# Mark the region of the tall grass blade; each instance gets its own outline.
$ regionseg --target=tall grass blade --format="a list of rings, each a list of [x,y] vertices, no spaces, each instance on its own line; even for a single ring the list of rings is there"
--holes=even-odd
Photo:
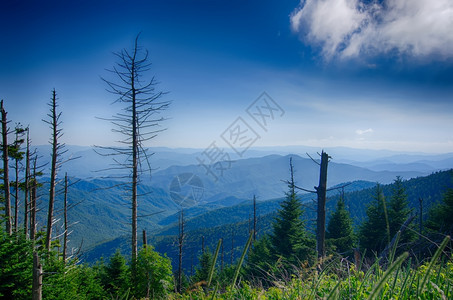
[[[327,298],[327,300],[336,299],[340,298],[338,296],[339,292],[338,291],[341,281],[342,280],[338,280],[338,282],[334,288],[329,294]]]
[[[212,295],[211,300],[214,300],[216,297],[218,291],[219,285],[218,283],[217,283],[214,291]]]
[[[383,287],[385,283],[390,276],[402,263],[409,255],[409,254],[410,253],[406,252],[399,256],[396,260],[386,271],[374,287],[371,293],[368,298],[369,299],[377,299],[378,295]]]
[[[387,210],[385,197],[382,195],[381,199],[383,204],[384,213],[385,217],[386,225],[387,235],[388,243],[389,245],[391,241],[390,234],[390,228],[388,214]]]
[[[236,284],[237,279],[241,268],[246,254],[251,242],[254,232],[255,231],[251,230],[250,233],[249,237],[242,254],[235,272],[232,284],[233,289]]]
[[[397,298],[395,299],[399,299],[403,298],[402,296],[405,291],[407,283],[408,283],[410,277],[414,277],[411,274],[411,259],[409,259],[406,270],[403,277],[404,277],[404,280],[400,288],[400,291]]]
[[[398,243],[401,235],[401,231],[398,231],[396,237],[395,242],[390,254],[389,260],[389,264],[390,266],[393,262],[395,255]]]
[[[425,287],[432,268],[446,246],[450,240],[450,236],[446,236],[441,244],[435,253],[431,260],[427,270],[422,280],[422,282],[418,289],[418,295],[420,295]]]
[[[213,259],[209,272],[207,286],[208,287],[210,286],[212,279],[215,268],[215,267],[219,252],[222,241],[222,239],[219,239],[215,253]]]

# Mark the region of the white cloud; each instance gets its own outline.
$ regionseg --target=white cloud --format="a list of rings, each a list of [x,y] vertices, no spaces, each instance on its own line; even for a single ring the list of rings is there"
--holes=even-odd
[[[371,128],[369,128],[365,130],[358,129],[356,130],[356,134],[361,135],[363,135],[369,133],[373,133],[373,129]]]
[[[299,33],[306,43],[321,47],[323,56],[328,60],[334,57],[345,58],[352,58],[364,55],[373,55],[389,53],[391,51],[416,57],[425,57],[435,55],[438,59],[453,58],[453,1],[449,0],[385,0],[381,3],[374,1],[367,3],[357,0],[301,0],[300,6],[293,11],[290,17],[292,31]]]

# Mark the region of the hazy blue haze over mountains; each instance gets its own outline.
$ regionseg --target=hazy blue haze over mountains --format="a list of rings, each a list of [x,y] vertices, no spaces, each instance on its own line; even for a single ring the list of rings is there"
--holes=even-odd
[[[309,190],[318,184],[319,168],[304,152],[309,152],[315,159],[317,149],[308,147],[279,147],[275,148],[263,148],[247,151],[244,159],[234,161],[231,168],[217,182],[210,176],[206,174],[205,169],[197,165],[196,156],[201,154],[201,149],[182,149],[154,148],[156,154],[151,157],[151,163],[156,170],[152,172],[152,177],[144,173],[140,192],[145,195],[139,198],[139,215],[144,217],[139,218],[139,228],[148,230],[149,236],[160,230],[162,234],[175,234],[172,225],[177,219],[178,206],[173,202],[169,194],[170,184],[173,178],[182,173],[195,173],[201,178],[204,186],[204,195],[196,205],[186,210],[187,218],[195,218],[188,223],[188,229],[197,230],[219,218],[216,214],[206,215],[210,211],[214,212],[218,209],[225,209],[239,205],[248,205],[254,194],[261,201],[282,198],[287,188],[283,181],[289,178],[289,156],[294,158],[296,184]],[[79,222],[73,228],[71,247],[79,246],[82,240],[84,250],[107,240],[129,233],[130,215],[128,196],[121,187],[108,188],[114,186],[119,182],[99,177],[111,175],[113,172],[92,172],[110,167],[111,159],[97,155],[90,147],[68,146],[68,154],[82,157],[64,165],[59,174],[60,179],[66,171],[70,177],[84,179],[69,189],[69,203],[83,202],[69,212],[70,222]],[[362,180],[350,186],[350,192],[373,186],[375,182],[390,183],[398,176],[408,179],[415,177],[428,175],[435,171],[453,168],[453,154],[434,155],[422,154],[410,154],[406,155],[389,151],[373,151],[343,148],[325,149],[333,158],[329,164],[328,185],[330,187],[346,182]],[[225,222],[237,222],[245,216],[236,209],[231,208],[230,219]],[[39,146],[38,149],[42,157],[41,163],[50,159],[49,146]],[[47,193],[45,187],[41,190],[42,208],[41,217],[45,212]],[[276,209],[279,200],[270,204],[268,212]],[[310,200],[312,195],[302,196],[304,201]],[[300,155],[287,155],[290,150]],[[61,204],[62,194],[57,202]],[[123,174],[128,174],[126,169]]]

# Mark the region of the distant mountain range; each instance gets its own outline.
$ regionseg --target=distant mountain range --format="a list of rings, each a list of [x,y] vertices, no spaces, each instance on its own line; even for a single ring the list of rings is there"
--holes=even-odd
[[[302,147],[270,148],[249,149],[242,160],[232,154],[231,167],[223,171],[223,175],[216,180],[196,161],[204,149],[182,149],[154,148],[156,154],[151,157],[151,163],[157,170],[142,176],[139,203],[139,227],[146,230],[151,236],[159,231],[163,234],[174,234],[173,223],[177,220],[180,201],[176,197],[190,196],[192,201],[186,209],[186,217],[191,218],[206,218],[208,212],[249,204],[254,194],[261,203],[270,199],[281,199],[287,189],[285,182],[289,177],[289,158],[293,158],[297,186],[312,190],[318,183],[319,166],[304,153],[309,152],[314,159],[318,158],[315,148]],[[82,248],[86,249],[128,233],[130,221],[130,203],[122,185],[124,182],[108,178],[128,174],[128,170],[93,172],[109,168],[111,161],[108,157],[98,156],[91,147],[68,146],[68,155],[81,158],[65,163],[60,171],[60,177],[67,171],[72,181],[81,180],[69,188],[69,203],[80,203],[69,212],[70,222],[78,222],[72,227],[71,246],[78,247],[83,241]],[[440,155],[418,154],[405,155],[388,151],[375,151],[341,148],[325,149],[333,157],[328,166],[328,186],[332,187],[347,182],[355,182],[345,190],[352,192],[368,188],[378,182],[385,184],[391,183],[397,176],[407,179],[429,175],[435,171],[453,168],[453,153]],[[47,185],[41,191],[40,215],[44,217],[47,204]],[[42,164],[50,159],[50,146],[38,146]],[[211,220],[199,221],[188,222],[188,228],[199,229]],[[244,216],[233,209],[229,215],[232,222],[237,222]],[[56,203],[57,219],[61,217],[61,194]],[[196,179],[196,193],[193,185],[185,184],[184,178]],[[305,195],[301,194],[302,200],[309,200],[314,197],[309,194]],[[301,155],[284,153],[292,150]],[[346,159],[348,152],[355,161]],[[279,200],[270,206],[275,207]],[[45,224],[43,217],[40,224]]]
[[[224,240],[226,261],[229,262],[232,251],[235,260],[237,259],[247,238],[251,225],[250,219],[253,212],[252,203],[250,199],[236,205],[209,210],[198,207],[198,211],[195,214],[189,210],[185,210],[185,228],[186,238],[183,261],[184,267],[188,273],[194,258],[197,264],[197,259],[201,252],[201,240],[204,239],[205,245],[213,249],[220,238]],[[419,198],[423,199],[424,219],[431,207],[440,201],[445,190],[453,187],[453,170],[434,173],[428,176],[411,179],[403,182],[408,198],[409,205],[413,214],[417,214],[419,207]],[[345,188],[345,202],[356,227],[364,220],[367,205],[372,201],[374,195],[375,183],[357,181]],[[178,233],[177,214],[166,218],[158,223],[162,224],[168,224],[149,238],[149,242],[161,253],[166,253],[172,260],[176,268],[177,256],[176,237]],[[94,262],[100,257],[110,257],[118,247],[124,255],[130,252],[130,235],[124,235],[108,242],[103,243],[84,252],[82,258],[89,262]],[[258,224],[258,234],[270,233],[272,224],[283,197],[281,198],[257,202]],[[305,203],[305,218],[308,228],[314,232],[314,223],[315,213],[310,207],[314,208],[311,201],[314,197],[309,194],[300,195],[301,202]],[[327,213],[329,218],[339,198],[338,192],[333,191],[329,193],[327,204]],[[391,197],[393,184],[382,185],[385,197]]]
[[[453,153],[438,154],[420,153],[407,153],[385,150],[370,150],[339,147],[323,149],[332,157],[332,163],[342,163],[365,168],[374,171],[409,172],[419,172],[427,175],[433,172],[453,168]],[[67,145],[67,156],[80,157],[79,159],[68,162],[62,167],[62,172],[66,171],[73,176],[85,179],[99,177],[113,172],[98,172],[108,168],[112,162],[111,158],[100,156],[94,151],[95,147]],[[173,166],[180,166],[199,165],[197,159],[205,149],[156,147],[148,150],[154,154],[151,158],[151,165],[155,173]],[[300,146],[284,146],[280,147],[259,147],[246,150],[242,158],[259,158],[275,154],[280,156],[295,155],[308,159],[307,153],[316,158],[321,149],[312,147]],[[43,163],[50,161],[50,145],[42,145],[36,147]],[[233,160],[241,159],[235,154],[230,153]]]

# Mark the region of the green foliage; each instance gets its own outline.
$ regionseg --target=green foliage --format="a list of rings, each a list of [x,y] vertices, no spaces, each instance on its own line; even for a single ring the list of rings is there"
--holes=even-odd
[[[408,203],[404,183],[400,177],[397,177],[391,186],[392,194],[388,202],[382,191],[382,187],[378,184],[375,189],[374,201],[370,203],[367,209],[367,218],[360,227],[360,244],[363,249],[367,249],[369,254],[378,253],[385,248],[385,247],[401,228],[401,227],[408,218],[411,212]],[[400,244],[407,245],[414,240],[414,233],[410,229],[414,227],[409,224],[409,230],[405,230],[401,235]]]
[[[387,231],[387,226],[385,210],[385,204],[386,200],[382,192],[381,186],[378,184],[376,185],[374,199],[368,207],[366,212],[367,218],[360,227],[359,232],[359,241],[361,248],[369,250],[367,252],[371,255],[375,252],[379,252],[385,247],[388,242],[389,238]]]
[[[313,253],[314,243],[313,239],[308,234],[305,229],[305,223],[302,219],[303,213],[299,199],[295,191],[293,180],[288,184],[289,190],[286,194],[286,199],[281,203],[281,207],[273,224],[273,231],[270,237],[274,259],[283,259],[285,264],[288,268],[293,265],[297,265],[302,261],[309,259]]]
[[[5,232],[1,226],[0,229],[0,298],[9,299],[31,299],[32,273],[32,244],[21,234],[16,235],[14,234],[10,236]]]
[[[438,255],[450,240],[448,236],[437,250],[437,254],[428,262],[417,267],[412,264],[407,252],[398,257],[395,261],[386,268],[380,266],[378,261],[364,272],[342,259],[337,259],[325,261],[322,268],[316,265],[299,269],[295,275],[285,281],[275,282],[274,286],[264,289],[258,286],[252,286],[247,282],[242,281],[240,286],[226,288],[219,293],[217,289],[206,292],[200,289],[195,289],[184,294],[171,294],[168,299],[312,299],[451,299],[453,295],[453,257],[448,258],[447,262],[442,262]]]
[[[67,265],[54,253],[43,253],[41,257],[41,261],[43,264],[43,299],[97,299],[105,298],[108,294],[103,288],[98,270],[87,265],[78,265],[76,261],[73,261]]]
[[[400,229],[402,224],[406,221],[410,214],[411,210],[408,205],[407,196],[401,177],[398,176],[395,180],[392,186],[392,195],[390,198],[388,205],[390,236],[393,237]],[[414,240],[414,235],[413,231],[409,230],[405,230],[401,236],[401,243],[406,244]],[[414,226],[409,226],[412,228]]]
[[[254,242],[252,248],[249,253],[247,259],[247,263],[245,267],[245,271],[248,279],[251,281],[257,281],[263,283],[267,282],[269,279],[269,273],[272,267],[273,261],[271,250],[272,246],[268,235],[264,235],[259,239]]]
[[[143,246],[138,253],[137,258],[135,263],[137,272],[136,277],[136,281],[132,287],[132,291],[135,297],[140,298],[146,297],[149,298],[163,298],[167,296],[169,292],[173,290],[174,286],[171,263],[170,259],[165,256],[161,256],[158,252],[154,251],[154,249],[151,245]]]
[[[114,295],[124,291],[128,289],[129,285],[129,272],[128,267],[126,264],[126,260],[118,248],[114,255],[109,259],[109,263],[106,265],[102,265],[101,269],[102,271],[101,275],[102,283],[106,291]]]
[[[210,247],[206,247],[204,251],[199,258],[199,264],[192,279],[193,282],[197,282],[208,281],[209,273],[209,272],[211,268],[213,259],[213,255],[209,248]],[[216,272],[214,272],[213,276],[214,280],[216,276]]]
[[[341,199],[337,202],[337,206],[335,212],[331,216],[327,227],[326,236],[326,240],[327,244],[332,246],[336,252],[343,254],[348,254],[352,250],[354,243],[354,234],[352,224],[352,220],[349,213],[346,209],[344,199],[340,198]]]
[[[433,207],[429,212],[429,217],[426,225],[430,230],[450,235],[450,237],[453,233],[453,189],[451,188],[446,191],[444,195],[441,203]]]

